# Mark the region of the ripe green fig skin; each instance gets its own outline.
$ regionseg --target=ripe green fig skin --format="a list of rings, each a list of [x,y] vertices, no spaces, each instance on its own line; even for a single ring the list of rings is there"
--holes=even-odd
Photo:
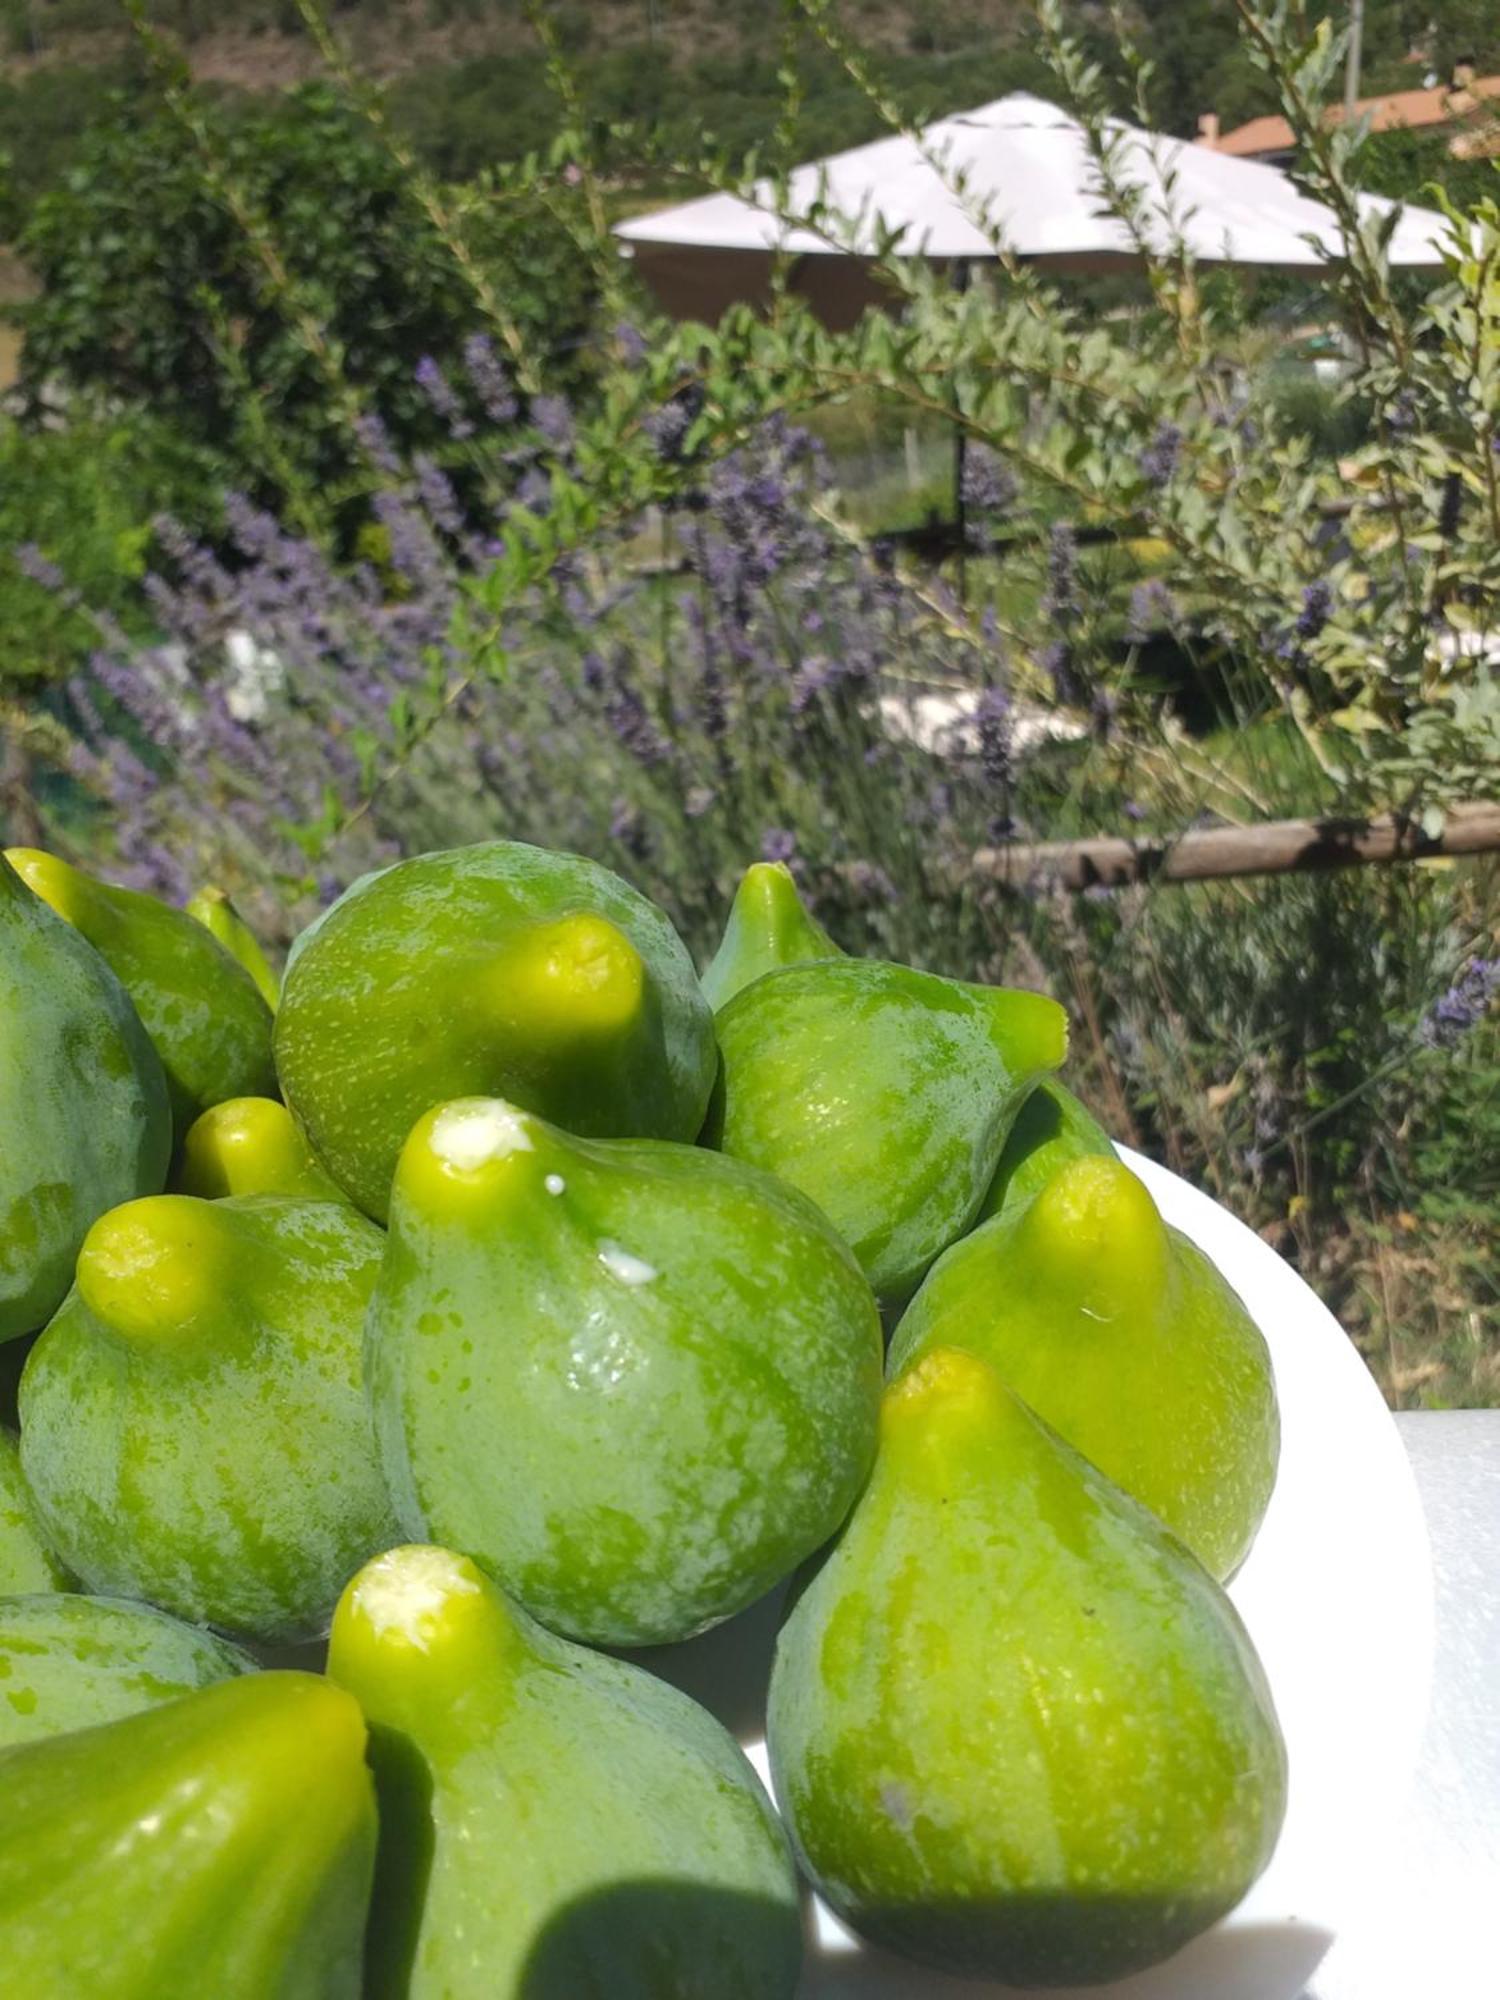
[[[1116,1484],[1156,1514],[1220,1581],[1232,1574],[1248,1552],[1271,1497],[1279,1454],[1281,1424],[1269,1354],[1264,1338],[1234,1291],[1195,1244],[1163,1222],[1142,1182],[1114,1157],[1084,1156],[1065,1162],[1037,1193],[974,1231],[938,1261],[897,1326],[887,1365],[892,1378],[937,1347],[961,1347],[988,1362],[1037,1415]]]
[[[433,1547],[394,1549],[351,1582],[334,1621],[328,1673],[358,1698],[368,1719],[381,1815],[381,1847],[369,1951],[369,2000],[792,2000],[802,1946],[797,1889],[788,1841],[754,1772],[725,1729],[696,1703],[641,1669],[548,1634],[465,1559]]]
[[[778,1175],[816,1202],[851,1247],[878,1295],[887,1300],[908,1296],[934,1258],[970,1226],[986,1194],[1015,1114],[1036,1082],[1061,1062],[1066,1052],[1066,1017],[1058,1004],[1038,994],[966,984],[884,962],[839,958],[769,971],[730,1000],[716,1018],[723,1070],[704,1137],[727,1153]]]
[[[252,1657],[212,1634],[144,1604],[125,1600],[54,1594],[0,1596],[0,1748],[108,1723],[257,1667]]]
[[[79,931],[107,962],[129,995],[160,1059],[166,1076],[177,1141],[203,1109],[230,1097],[276,1093],[271,1041],[271,1011],[250,973],[199,921],[155,897],[104,883],[43,851],[11,849],[8,856],[35,893]]]
[[[998,1213],[1012,1213],[1036,1193],[1060,1166],[1077,1157],[1115,1155],[1110,1138],[1077,1097],[1055,1079],[1047,1079],[1036,1086],[1018,1113],[976,1221],[976,1227]]]
[[[721,943],[701,982],[705,995],[716,1014],[742,989],[767,972],[789,964],[842,955],[840,949],[804,907],[790,870],[782,863],[756,863],[747,869],[734,896]]]
[[[327,1170],[367,1214],[384,1221],[397,1157],[414,1122],[436,1104],[466,1095],[500,1095],[568,1128],[596,1136],[641,1136],[691,1141],[699,1131],[716,1069],[711,1013],[686,949],[664,914],[612,872],[586,859],[514,842],[492,842],[413,858],[358,881],[293,946],[276,1021],[276,1056],[283,1092]],[[549,957],[551,941],[561,938],[561,964]]]
[[[668,1142],[581,1140],[497,1100],[463,1100],[433,1113],[412,1131],[396,1180],[388,1246],[367,1329],[366,1369],[388,1483],[405,1532],[471,1551],[536,1618],[570,1637],[619,1646],[671,1643],[721,1622],[762,1595],[829,1537],[852,1505],[872,1462],[881,1385],[882,1340],[873,1296],[845,1246],[803,1196],[740,1162]]]
[[[1238,1903],[1269,1860],[1285,1809],[1286,1757],[1264,1673],[1230,1601],[1177,1540],[1058,1439],[972,1357],[941,1349],[888,1392],[878,1468],[844,1531],[805,1583],[780,1634],[771,1682],[768,1735],[775,1788],[804,1869],[835,1912],[861,1935],[922,1965],[1028,1988],[1104,1983],[1165,1960]]]
[[[240,1196],[211,1202],[163,1195],[114,1211],[95,1225],[80,1254],[78,1284],[30,1353],[21,1382],[22,1464],[38,1511],[58,1555],[93,1593],[146,1599],[184,1619],[272,1643],[290,1643],[323,1633],[339,1591],[353,1568],[396,1535],[362,1381],[363,1322],[384,1250],[382,1232],[350,1208],[330,1202]]]
[[[21,1469],[18,1441],[9,1431],[0,1427],[0,1598],[14,1595],[68,1590],[71,1579],[48,1547]],[[0,1734],[4,1725],[4,1701],[0,1698]]]
[[[120,1202],[161,1189],[172,1148],[167,1084],[159,1059],[123,986],[93,947],[34,894],[6,861],[0,859],[0,1197],[0,1342],[32,1332],[44,1324],[68,1290],[79,1245],[96,1217]]]
[[[363,1930],[377,1836],[372,1784],[364,1759],[365,1733],[356,1703],[324,1679],[296,1672],[238,1676],[124,1719],[0,1752],[0,1955],[9,1991],[28,2000],[330,2000],[359,2000]]]

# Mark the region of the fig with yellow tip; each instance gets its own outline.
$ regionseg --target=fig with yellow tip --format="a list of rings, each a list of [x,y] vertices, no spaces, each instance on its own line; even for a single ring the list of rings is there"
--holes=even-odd
[[[295,1641],[321,1633],[350,1571],[395,1535],[360,1375],[362,1327],[381,1258],[382,1233],[346,1205],[271,1197],[234,1197],[212,1202],[174,1194],[125,1205],[97,1222],[80,1252],[76,1289],[33,1348],[21,1382],[22,1462],[38,1510],[57,1552],[92,1592],[144,1598],[184,1618],[269,1641]]]
[[[1110,1138],[1077,1097],[1052,1077],[1038,1084],[1019,1110],[977,1218],[980,1223],[1003,1211],[1012,1212],[1036,1193],[1061,1166],[1072,1159],[1091,1156],[1114,1157],[1114,1148]]]
[[[108,1208],[162,1188],[170,1155],[171,1119],[163,1068],[130,998],[100,954],[28,888],[7,861],[0,857],[0,1334],[3,1342],[43,1326],[68,1290],[78,1249],[90,1224]]]
[[[376,1828],[362,1717],[350,1696],[324,1679],[298,1672],[242,1675],[124,1719],[0,1752],[0,1952],[6,1991],[17,2000],[305,2000],[357,2000]]]
[[[1158,1515],[1218,1578],[1230,1575],[1247,1553],[1271,1495],[1279,1451],[1278,1408],[1267,1345],[1237,1295],[1198,1248],[1164,1223],[1143,1183],[1114,1157],[1084,1156],[1064,1164],[1027,1203],[994,1218],[957,1245],[936,1265],[897,1327],[888,1364],[893,1375],[936,1347],[960,1346],[986,1359],[1031,1408],[1113,1481]]]
[[[685,1638],[749,1605],[822,1543],[845,1515],[870,1468],[881,1379],[881,1338],[873,1296],[847,1249],[804,1196],[739,1161],[663,1141],[578,1139],[501,1100],[469,1099],[437,1108],[414,1127],[395,1179],[389,1247],[368,1323],[367,1373],[388,1481],[404,1529],[473,1552],[530,1611],[553,1629],[600,1644],[655,1644]]]
[[[663,914],[611,872],[586,859],[513,842],[495,842],[414,858],[359,881],[298,941],[289,962],[275,1033],[282,1090],[322,1162],[362,1209],[383,1221],[397,1156],[413,1123],[435,1104],[470,1094],[500,1095],[570,1129],[594,1136],[627,1135],[689,1140],[699,1131],[715,1070],[712,1020],[685,948]]]
[[[0,1748],[113,1721],[240,1673],[256,1671],[250,1656],[209,1632],[143,1604],[121,1600],[56,1593],[0,1597]]]
[[[844,1530],[798,1596],[780,1634],[771,1678],[768,1737],[775,1788],[806,1871],[835,1912],[865,1938],[927,1966],[1022,1987],[1083,1985],[1119,1979],[1168,1957],[1239,1902],[1268,1861],[1285,1811],[1286,1757],[1264,1673],[1230,1600],[1172,1534],[1053,1434],[977,1357],[938,1348],[887,1391],[877,1469]]]
[[[349,1584],[333,1621],[328,1674],[360,1700],[368,1722],[382,1820],[369,1956],[369,2000],[790,2000],[797,1981],[801,1941],[796,1888],[787,1842],[755,1774],[724,1728],[689,1698],[638,1668],[553,1637],[504,1597],[470,1560],[438,1547],[400,1547],[376,1559]]]
[[[208,1200],[231,1196],[274,1195],[347,1203],[349,1199],[318,1163],[307,1140],[286,1106],[276,1100],[256,1096],[230,1099],[205,1111],[191,1126],[184,1141],[176,1177],[176,1191]]]
[[[702,977],[702,989],[716,1013],[739,991],[763,974],[778,967],[841,954],[840,949],[804,907],[791,871],[783,863],[763,862],[748,867],[735,894],[719,949]]]
[[[186,913],[204,926],[217,941],[249,974],[273,1013],[279,1000],[279,981],[259,941],[239,913],[226,891],[211,884],[196,892],[184,906]]]
[[[196,920],[154,897],[101,882],[53,855],[33,849],[9,849],[6,856],[34,893],[78,930],[108,963],[130,996],[165,1070],[178,1139],[202,1109],[227,1097],[275,1091],[270,1010],[250,975]]]
[[[49,1549],[22,1473],[17,1439],[7,1430],[0,1427],[0,1597],[26,1593],[67,1591],[70,1581],[66,1570]],[[0,1689],[0,1733],[5,1723],[4,1689]]]
[[[877,1293],[891,1300],[907,1295],[934,1258],[969,1227],[984,1197],[1015,1115],[1035,1083],[1062,1062],[1067,1044],[1066,1015],[1046,996],[962,983],[892,964],[841,957],[769,971],[736,995],[716,1017],[723,1076],[705,1136],[727,1153],[778,1175],[816,1201],[851,1246]]]

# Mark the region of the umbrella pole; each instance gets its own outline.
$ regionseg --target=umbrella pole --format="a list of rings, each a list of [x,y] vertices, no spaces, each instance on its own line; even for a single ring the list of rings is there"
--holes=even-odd
[[[954,429],[953,474],[953,504],[957,557],[957,584],[960,603],[966,602],[966,566],[967,532],[965,481],[967,454],[967,434],[962,422],[956,419]],[[950,267],[952,288],[959,293],[967,292],[970,283],[971,267],[969,259],[959,258],[953,260]]]

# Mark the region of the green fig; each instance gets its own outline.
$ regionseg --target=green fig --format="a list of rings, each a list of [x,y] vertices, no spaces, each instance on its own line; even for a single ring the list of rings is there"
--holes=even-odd
[[[716,1013],[739,991],[768,971],[795,963],[842,955],[839,948],[805,909],[790,871],[783,863],[763,862],[748,867],[736,892],[718,951],[702,977],[703,992]]]
[[[265,1197],[206,1201],[168,1194],[121,1207],[94,1224],[79,1256],[77,1285],[30,1355],[21,1384],[22,1462],[38,1510],[57,1551],[92,1592],[148,1599],[181,1617],[269,1641],[295,1641],[324,1631],[340,1589],[354,1567],[395,1536],[362,1384],[362,1326],[382,1254],[382,1234],[354,1210],[334,1203]]]
[[[194,894],[184,906],[186,913],[204,926],[217,941],[248,973],[270,1009],[274,1012],[279,1001],[279,981],[261,945],[224,890],[214,886],[207,886]]]
[[[205,1111],[190,1127],[183,1143],[175,1183],[177,1191],[204,1199],[219,1199],[229,1196],[279,1195],[308,1200],[330,1200],[348,1205],[348,1198],[318,1163],[307,1140],[286,1106],[272,1098],[246,1097],[228,1100]]]
[[[663,914],[611,872],[585,859],[518,843],[494,842],[408,860],[352,886],[293,950],[275,1028],[282,1090],[322,1162],[362,1209],[384,1221],[397,1157],[414,1122],[435,1104],[470,1094],[501,1095],[555,1122],[588,1135],[695,1139],[716,1073],[712,1020],[685,948]]]
[[[434,1547],[402,1547],[376,1559],[348,1586],[333,1623],[328,1674],[357,1697],[368,1719],[381,1815],[381,1845],[369,1951],[369,2000],[791,2000],[802,1950],[796,1884],[785,1836],[753,1771],[725,1729],[692,1700],[638,1668],[553,1637],[504,1597],[468,1559]]]
[[[0,1957],[7,1993],[24,2000],[359,2000],[362,1940],[376,1836],[372,1784],[364,1759],[365,1731],[356,1702],[326,1680],[299,1672],[237,1676],[125,1719],[0,1752]]]
[[[717,1018],[723,1077],[706,1136],[729,1154],[777,1174],[817,1202],[852,1248],[876,1292],[889,1299],[909,1292],[933,1259],[969,1227],[986,1193],[1015,1113],[1036,1081],[1063,1061],[1067,1036],[1065,1012],[1044,995],[966,984],[874,960],[830,959],[768,972],[728,1003]]]
[[[882,1341],[873,1297],[851,1256],[810,1202],[742,1163],[667,1142],[579,1140],[500,1100],[475,1099],[439,1107],[413,1129],[395,1180],[388,1252],[368,1324],[366,1367],[387,1478],[403,1528],[471,1551],[534,1616],[569,1636],[620,1646],[688,1638],[751,1603],[829,1537],[854,1501],[874,1456]]]
[[[29,890],[7,861],[0,859],[0,1248],[0,1342],[42,1326],[68,1290],[79,1245],[94,1218],[118,1203],[162,1188],[171,1146],[170,1111],[161,1063],[125,990],[98,952]]]
[[[1114,1157],[1086,1156],[1064,1164],[1027,1204],[1001,1214],[953,1247],[934,1268],[897,1327],[888,1364],[893,1376],[938,1347],[961,1347],[987,1360],[1035,1412],[1104,1474],[1154,1513],[1222,1580],[1246,1555],[1271,1495],[1279,1451],[1278,1409],[1267,1344],[1236,1294],[1201,1251],[1163,1221],[1142,1182]]]
[[[1115,1156],[1112,1141],[1078,1098],[1053,1078],[1038,1084],[1018,1112],[977,1219],[980,1223],[1003,1211],[1012,1212],[1037,1192],[1065,1161],[1088,1156]]]
[[[1285,1806],[1285,1752],[1263,1671],[1229,1599],[1178,1541],[1044,1426],[981,1360],[955,1350],[936,1350],[887,1392],[876,1471],[843,1532],[796,1600],[779,1637],[770,1687],[768,1737],[775,1788],[806,1871],[835,1912],[865,1938],[927,1966],[1029,1988],[1113,1981],[1168,1957],[1236,1904],[1267,1864]]]
[[[237,1674],[255,1671],[255,1662],[246,1654],[208,1632],[138,1602],[53,1593],[0,1597],[0,1748],[110,1722]]]
[[[21,1593],[60,1592],[69,1589],[70,1578],[48,1548],[21,1469],[17,1440],[8,1430],[0,1429],[0,1598]],[[5,1724],[4,1703],[0,1700],[0,1732]]]
[[[10,849],[6,857],[38,897],[79,931],[107,962],[129,994],[164,1066],[178,1139],[202,1109],[227,1097],[275,1092],[270,1010],[250,975],[198,922],[154,897],[100,882],[56,857],[38,850]]]

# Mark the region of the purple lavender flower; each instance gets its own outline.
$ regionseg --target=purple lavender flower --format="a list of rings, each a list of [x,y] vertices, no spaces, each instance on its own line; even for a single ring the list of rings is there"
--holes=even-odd
[[[1147,643],[1158,631],[1175,627],[1179,621],[1178,607],[1168,587],[1158,579],[1151,579],[1132,588],[1126,627],[1127,644],[1140,645]]]
[[[1419,1022],[1418,1033],[1422,1042],[1431,1048],[1452,1049],[1483,1020],[1500,989],[1500,960],[1474,957],[1466,962],[1454,984],[1431,1005]]]
[[[770,828],[763,832],[761,842],[761,858],[768,863],[790,863],[797,851],[797,839],[792,831],[782,828]]]
[[[481,409],[492,424],[503,429],[515,421],[519,407],[509,375],[496,353],[491,339],[483,333],[474,333],[465,340],[463,354],[466,375]]]
[[[1158,427],[1151,440],[1141,453],[1139,462],[1142,475],[1151,486],[1160,489],[1170,484],[1178,469],[1185,440],[1182,430],[1174,424],[1162,423]]]
[[[575,426],[572,410],[564,397],[553,393],[535,396],[530,407],[530,420],[543,438],[555,451],[564,452],[571,448],[575,435]]]
[[[965,452],[961,490],[965,508],[973,513],[997,514],[1008,511],[1019,494],[1019,483],[998,453],[983,444],[972,443]]]
[[[645,336],[640,329],[628,320],[620,320],[614,328],[614,339],[623,365],[629,368],[637,368],[644,362],[649,351]]]
[[[1304,639],[1314,638],[1324,629],[1331,615],[1333,600],[1331,587],[1325,578],[1317,578],[1305,586],[1301,610],[1295,623],[1295,634]]]
[[[415,379],[433,410],[444,421],[454,439],[461,440],[473,435],[474,426],[468,419],[457,396],[441,366],[432,355],[423,355],[416,366]]]

